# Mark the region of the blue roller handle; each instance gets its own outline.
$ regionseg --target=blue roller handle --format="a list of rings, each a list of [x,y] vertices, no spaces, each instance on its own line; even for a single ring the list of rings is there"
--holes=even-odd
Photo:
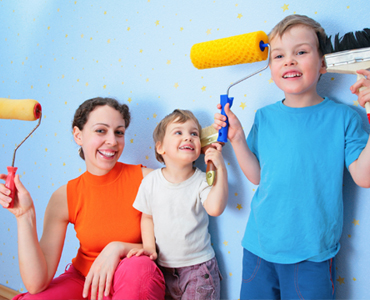
[[[224,110],[225,105],[228,103],[230,104],[230,109],[233,103],[233,97],[228,97],[228,95],[220,95],[221,113],[222,115],[226,116],[226,126],[221,128],[219,131],[217,141],[220,142],[226,143],[227,142],[228,130],[229,124],[228,119]]]

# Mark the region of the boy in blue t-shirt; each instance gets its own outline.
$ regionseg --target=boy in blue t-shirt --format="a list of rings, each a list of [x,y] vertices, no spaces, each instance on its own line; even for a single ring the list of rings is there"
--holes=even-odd
[[[238,118],[230,111],[229,104],[224,107],[229,120],[228,138],[231,143],[242,171],[251,182],[259,186],[251,202],[251,211],[242,244],[244,249],[242,283],[240,299],[331,299],[335,298],[334,271],[334,257],[338,253],[343,221],[343,206],[342,191],[344,164],[357,184],[362,187],[370,187],[370,146],[368,146],[368,134],[363,130],[360,116],[348,106],[336,103],[318,95],[316,88],[320,76],[326,72],[321,43],[326,37],[325,31],[317,22],[305,16],[291,15],[278,23],[269,35],[271,50],[271,57],[269,65],[274,82],[285,93],[285,99],[274,104],[264,107],[257,111],[254,123],[247,139]],[[370,100],[370,88],[357,93],[360,86],[370,87],[370,79],[363,79],[352,86],[351,91],[359,96],[359,102],[361,106]],[[225,125],[226,117],[216,113],[214,127],[218,129]],[[363,70],[358,72],[369,77],[370,72]]]

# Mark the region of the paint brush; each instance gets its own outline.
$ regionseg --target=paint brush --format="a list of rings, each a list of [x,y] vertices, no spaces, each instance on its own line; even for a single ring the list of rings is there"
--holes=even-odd
[[[361,31],[352,32],[346,33],[343,37],[339,37],[339,34],[336,35],[334,41],[334,45],[332,45],[328,37],[325,51],[330,53],[324,56],[327,72],[334,73],[353,74],[357,74],[357,81],[364,77],[356,72],[357,70],[364,69],[370,69],[370,29],[366,28]],[[370,124],[370,104],[368,101],[365,106],[367,116]],[[365,87],[361,87],[359,91],[367,88]]]
[[[207,127],[202,129],[200,138],[201,146],[201,152],[203,155],[210,146],[211,148],[213,143],[219,143],[223,146],[225,143],[217,141],[218,137],[218,132],[213,126],[209,126]],[[212,186],[216,180],[216,168],[212,161],[208,161],[207,163],[206,174],[207,183]]]

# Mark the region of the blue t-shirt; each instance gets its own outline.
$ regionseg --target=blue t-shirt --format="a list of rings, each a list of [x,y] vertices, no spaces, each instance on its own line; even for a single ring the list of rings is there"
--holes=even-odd
[[[261,177],[259,186],[251,202],[251,211],[242,244],[244,248],[270,262],[287,264],[307,260],[318,262],[334,257],[340,249],[339,240],[341,236],[343,223],[343,207],[342,190],[344,165],[348,168],[350,164],[356,160],[367,143],[368,135],[363,129],[360,116],[351,108],[325,98],[321,103],[310,107],[294,108],[285,106],[281,101],[258,110],[255,116],[255,120],[247,140],[248,145],[259,161],[261,169]]]

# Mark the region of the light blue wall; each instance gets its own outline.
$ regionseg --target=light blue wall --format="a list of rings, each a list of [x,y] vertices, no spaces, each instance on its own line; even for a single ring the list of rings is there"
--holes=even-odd
[[[134,118],[127,134],[126,147],[121,160],[130,163],[141,163],[153,168],[161,167],[154,155],[151,134],[156,124],[175,108],[191,109],[205,127],[211,125],[220,94],[224,94],[231,83],[260,68],[263,63],[234,66],[200,71],[192,66],[189,56],[191,46],[196,43],[261,30],[268,33],[276,23],[286,16],[294,13],[305,14],[319,21],[329,35],[340,34],[369,27],[370,2],[366,0],[259,1],[191,0],[82,1],[0,0],[0,97],[13,99],[34,98],[42,104],[43,114],[41,126],[17,152],[16,165],[22,180],[33,197],[37,212],[38,232],[41,237],[44,212],[49,198],[55,189],[84,171],[84,162],[78,157],[78,147],[73,143],[70,126],[74,111],[84,100],[97,96],[112,96],[129,105]],[[368,233],[370,226],[368,215],[370,191],[355,186],[347,171],[344,186],[344,224],[341,250],[338,256],[336,282],[337,298],[370,299],[368,270],[370,266]],[[228,143],[223,149],[228,168],[230,188],[228,205],[223,215],[210,221],[212,240],[223,275],[222,296],[226,299],[238,299],[241,279],[241,240],[248,217],[250,201],[256,189],[241,173],[231,147]],[[235,97],[234,111],[241,119],[247,133],[250,129],[256,109],[284,98],[283,94],[270,80],[270,71],[266,70],[231,89],[230,96]],[[19,272],[17,256],[17,230],[15,218],[4,209],[0,209],[0,284],[21,291],[25,290]],[[4,173],[11,162],[14,147],[32,130],[36,123],[12,120],[0,120],[0,172]],[[362,116],[365,128],[369,129],[364,110],[356,105],[356,97],[350,93],[349,86],[356,81],[355,75],[325,74],[319,84],[319,93],[349,105]],[[59,275],[75,255],[78,247],[73,228],[69,227],[64,250],[58,271]],[[196,164],[204,168],[202,161]]]

